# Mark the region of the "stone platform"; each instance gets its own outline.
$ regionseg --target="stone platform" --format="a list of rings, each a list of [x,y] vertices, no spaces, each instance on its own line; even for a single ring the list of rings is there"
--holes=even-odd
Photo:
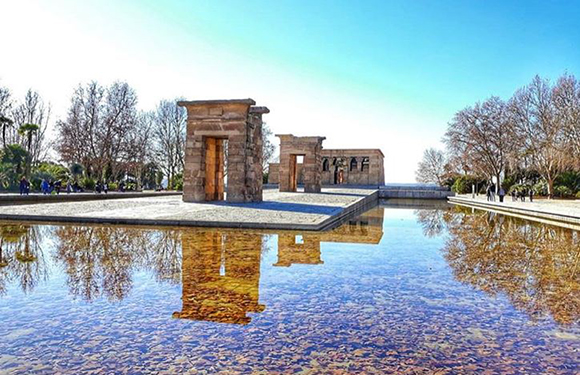
[[[377,190],[361,189],[325,189],[320,193],[282,193],[276,190],[264,190],[263,202],[255,203],[231,203],[225,202],[189,203],[183,202],[181,196],[160,196],[126,199],[112,199],[96,201],[45,203],[0,206],[0,219],[25,221],[124,224],[166,226],[186,226],[300,230],[325,230],[341,223],[344,219],[375,205],[379,202]]]

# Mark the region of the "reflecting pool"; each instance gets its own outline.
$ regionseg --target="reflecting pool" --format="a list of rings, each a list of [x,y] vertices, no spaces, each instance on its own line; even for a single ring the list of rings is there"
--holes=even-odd
[[[453,208],[425,208],[417,209],[377,207],[329,232],[267,232],[218,229],[40,225],[0,222],[0,373],[274,373],[439,373],[528,373],[577,374],[580,361],[580,232],[485,212]]]

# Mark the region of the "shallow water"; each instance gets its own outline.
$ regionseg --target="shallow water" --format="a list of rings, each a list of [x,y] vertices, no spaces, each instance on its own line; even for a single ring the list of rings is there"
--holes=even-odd
[[[377,207],[329,233],[285,232],[277,233],[207,229],[163,229],[93,226],[39,226],[20,223],[0,223],[0,372],[5,373],[208,373],[485,373],[577,373],[580,355],[580,233],[484,212],[458,209],[401,209]]]

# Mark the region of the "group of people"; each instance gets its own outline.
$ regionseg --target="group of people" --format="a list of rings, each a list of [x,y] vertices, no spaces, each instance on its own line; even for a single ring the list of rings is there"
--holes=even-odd
[[[529,196],[530,202],[533,202],[533,191],[531,188],[526,194],[526,191],[519,191],[513,190],[511,193],[512,201],[520,201],[525,202],[527,196]],[[496,189],[495,184],[492,183],[487,186],[486,193],[487,201],[495,202]],[[502,186],[497,193],[499,197],[499,202],[504,202],[504,198],[506,193]]]
[[[41,184],[41,192],[45,195],[49,195],[54,192],[59,195],[62,187],[62,181],[59,180],[55,181],[50,180],[42,179]]]
[[[42,179],[39,187],[43,195],[60,194],[63,187],[63,184],[61,180],[54,181],[52,180]],[[29,195],[31,188],[31,184],[25,176],[23,176],[20,181],[19,187],[20,195]],[[70,181],[66,183],[66,194],[84,192],[83,188],[76,181],[72,182]],[[109,183],[100,181],[96,183],[94,191],[98,194],[103,193],[107,194],[109,191]],[[117,189],[121,192],[125,192],[127,190],[127,186],[124,182],[120,182]],[[133,190],[130,187],[129,190]]]
[[[520,201],[525,202],[527,195],[529,198],[530,202],[533,202],[533,191],[534,190],[530,189],[529,190],[526,194],[526,191],[517,191],[513,190],[511,194],[512,198],[512,201]]]

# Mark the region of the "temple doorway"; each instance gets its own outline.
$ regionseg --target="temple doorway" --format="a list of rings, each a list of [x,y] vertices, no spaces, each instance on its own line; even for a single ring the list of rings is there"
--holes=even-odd
[[[224,200],[224,182],[225,168],[224,164],[225,154],[224,143],[225,145],[225,139],[209,137],[205,137],[205,201],[215,201]]]

